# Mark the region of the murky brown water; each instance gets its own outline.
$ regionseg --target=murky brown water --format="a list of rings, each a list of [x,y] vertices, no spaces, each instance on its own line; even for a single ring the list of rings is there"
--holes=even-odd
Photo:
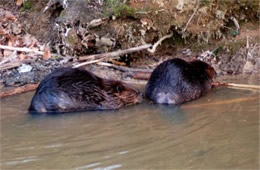
[[[246,169],[259,169],[259,91],[233,89],[224,87],[216,89],[198,100],[185,104],[180,107],[172,106],[153,105],[146,101],[138,105],[121,109],[117,111],[99,112],[90,112],[53,116],[32,117],[26,112],[33,93],[28,93],[7,98],[1,100],[1,169],[66,169],[70,168],[77,169],[98,169],[102,168],[111,169],[186,169],[190,168],[203,169],[237,168]],[[225,79],[229,82],[256,84],[260,82],[258,77],[233,77]]]

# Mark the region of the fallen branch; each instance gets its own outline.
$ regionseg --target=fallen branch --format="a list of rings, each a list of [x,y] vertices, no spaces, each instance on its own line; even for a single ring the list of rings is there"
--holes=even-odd
[[[30,52],[29,53],[31,52],[34,53],[41,55],[45,54],[44,53],[44,52],[32,49],[26,48],[22,47],[24,48],[17,47],[13,47],[9,46],[0,45],[0,49],[8,50],[13,51]]]
[[[114,64],[103,62],[98,62],[97,65],[105,66],[110,67],[117,69],[121,71],[128,72],[148,72],[150,73],[154,70],[150,69],[146,69],[132,68],[121,66],[119,66]]]
[[[112,57],[119,56],[135,52],[140,51],[146,49],[151,53],[154,53],[156,49],[165,39],[170,38],[173,34],[172,32],[171,34],[164,36],[155,43],[154,45],[150,44],[145,44],[140,46],[127,49],[123,50],[120,50],[112,52],[100,54],[97,54],[88,56],[84,56],[79,58],[79,61],[93,59],[93,61],[90,61],[84,62],[80,64],[74,66],[73,68],[77,68],[82,66],[99,62],[103,61],[105,59]],[[152,49],[148,49],[151,47],[152,47]]]
[[[259,97],[252,97],[248,98],[242,98],[227,100],[223,101],[211,102],[199,104],[187,105],[180,106],[183,108],[194,108],[205,107],[209,106],[207,107],[212,107],[212,105],[220,105],[233,103],[237,103],[245,101],[254,100],[258,99],[259,101]]]
[[[20,87],[14,88],[14,89],[3,92],[1,90],[0,94],[0,98],[6,97],[18,94],[27,92],[32,91],[36,89],[38,87],[39,83],[35,84],[28,84]]]
[[[139,51],[150,48],[153,45],[151,44],[145,44],[143,45],[123,50],[120,50],[112,52],[106,53],[98,54],[87,56],[80,57],[79,61],[91,59],[97,60],[100,59],[104,59],[117,56],[123,55]]]
[[[125,75],[123,76],[125,77],[129,77],[133,79],[140,80],[149,80],[150,76],[151,76],[151,72],[129,72]]]
[[[260,89],[260,86],[258,85],[252,85],[242,84],[228,83],[217,82],[213,82],[211,85],[214,87],[226,86],[229,87],[233,88],[233,87],[237,88],[248,89]]]

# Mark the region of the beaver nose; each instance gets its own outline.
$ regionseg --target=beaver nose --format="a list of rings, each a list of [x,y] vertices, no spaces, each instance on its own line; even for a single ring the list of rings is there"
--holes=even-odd
[[[144,93],[143,92],[139,92],[138,95],[143,98],[144,98]]]
[[[144,97],[144,93],[140,92],[138,94],[138,103],[141,103],[142,102]]]

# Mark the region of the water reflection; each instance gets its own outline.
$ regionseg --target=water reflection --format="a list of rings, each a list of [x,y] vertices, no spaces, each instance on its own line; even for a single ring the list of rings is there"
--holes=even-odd
[[[27,110],[33,93],[28,93],[8,98],[1,99],[1,169],[62,169],[66,168],[83,169],[147,169],[186,169],[190,168],[203,169],[237,168],[246,169],[259,169],[259,91],[240,90],[227,88],[218,88],[199,99],[180,106],[165,105],[155,105],[148,102],[114,111],[105,112],[101,111],[69,114],[34,116],[28,114]]]

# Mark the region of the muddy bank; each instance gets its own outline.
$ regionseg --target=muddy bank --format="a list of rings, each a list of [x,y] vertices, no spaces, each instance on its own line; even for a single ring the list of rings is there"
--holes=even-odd
[[[0,4],[0,10],[10,12],[17,17],[16,21],[9,21],[8,25],[13,25],[10,33],[0,33],[0,37],[5,38],[0,45],[10,45],[10,34],[14,37],[29,35],[34,37],[39,43],[33,46],[42,51],[47,44],[52,55],[46,58],[41,55],[28,54],[19,52],[13,56],[17,65],[0,70],[1,86],[17,86],[28,83],[34,83],[39,81],[54,69],[63,66],[70,66],[83,61],[79,61],[80,57],[93,54],[104,53],[133,47],[148,43],[154,43],[166,34],[173,33],[172,37],[166,40],[157,48],[155,53],[150,53],[145,50],[134,53],[107,59],[102,62],[133,68],[152,69],[161,62],[167,59],[178,57],[188,60],[199,59],[205,61],[213,66],[219,75],[232,75],[244,73],[249,74],[256,74],[260,70],[259,19],[260,13],[257,1],[227,1],[217,0],[197,1],[185,0],[157,1],[141,0],[119,1],[78,0],[74,1],[50,0],[39,1],[35,0],[28,0],[18,7],[13,1],[2,0]],[[127,72],[109,67],[92,64],[85,68],[105,78],[128,79]],[[0,49],[1,61],[5,60],[12,55],[11,51]],[[8,30],[9,29],[2,20],[0,29]],[[29,62],[24,61],[23,54],[34,60]],[[20,28],[18,32],[14,33],[13,28]],[[22,47],[31,48],[30,44],[26,46],[18,45]],[[11,64],[14,60],[7,61]]]

